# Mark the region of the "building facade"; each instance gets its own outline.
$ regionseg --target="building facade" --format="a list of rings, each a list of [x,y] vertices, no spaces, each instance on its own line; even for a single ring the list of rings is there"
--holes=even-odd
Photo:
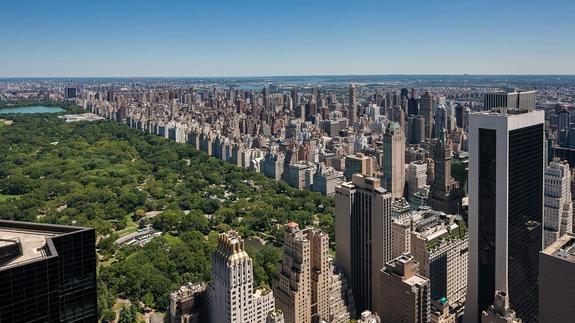
[[[380,276],[379,271],[392,256],[391,236],[391,194],[382,188],[379,179],[356,174],[354,174],[352,182],[344,183],[336,188],[336,217],[335,221],[336,237],[336,264],[350,280],[354,296],[356,308],[360,312],[370,308],[378,312],[382,304],[379,300],[379,289],[375,286],[379,286]]]
[[[426,278],[416,273],[415,267],[416,263],[412,256],[407,255],[403,255],[388,262],[381,271],[381,281],[382,301],[385,305],[379,313],[383,322],[411,322],[416,323],[425,322],[429,322],[430,316],[430,299],[429,280]]]
[[[540,286],[539,293],[539,322],[549,322],[566,323],[572,321],[575,316],[575,308],[572,303],[575,298],[575,281],[573,278],[575,274],[575,235],[571,234],[565,234],[552,244],[540,253],[539,282]]]
[[[568,162],[555,159],[545,168],[544,181],[544,247],[547,247],[557,240],[566,233],[571,233],[573,226],[573,204],[571,196],[571,174]]]
[[[405,137],[399,124],[395,122],[390,122],[383,136],[383,180],[384,188],[392,194],[392,199],[399,199],[403,197],[405,185]]]
[[[520,318],[526,322],[537,322],[538,304],[538,271],[539,267],[538,254],[542,250],[544,146],[544,111],[521,112],[512,113],[496,112],[471,114],[469,118],[469,230],[469,265],[468,286],[465,310],[465,321],[476,322],[480,320],[481,313],[494,303],[494,295],[497,290],[504,292],[508,295],[511,306]]]
[[[235,323],[264,323],[270,311],[274,310],[275,306],[273,292],[266,288],[253,290],[253,265],[252,260],[244,249],[244,242],[234,230],[219,235],[217,248],[212,254],[212,279],[208,287],[208,299],[210,318],[210,322]]]

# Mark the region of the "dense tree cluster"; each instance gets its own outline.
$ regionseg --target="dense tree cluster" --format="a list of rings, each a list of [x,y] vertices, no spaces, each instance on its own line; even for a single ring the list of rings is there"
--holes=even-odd
[[[333,236],[333,199],[309,191],[293,189],[283,182],[274,181],[208,156],[184,144],[180,144],[109,121],[86,123],[65,123],[53,114],[6,116],[15,124],[0,129],[0,198],[0,218],[95,227],[98,233],[98,247],[102,262],[99,271],[99,310],[102,318],[113,319],[111,309],[117,296],[128,298],[135,303],[162,310],[167,306],[168,294],[186,282],[206,281],[210,279],[210,253],[215,247],[218,233],[233,228],[246,238],[255,238],[267,242],[264,247],[257,243],[247,249],[255,261],[254,273],[258,284],[268,284],[275,273],[281,253],[278,247],[283,235],[283,224],[292,219],[303,226],[315,223]],[[114,240],[131,228],[148,224],[165,233],[143,247],[116,247]],[[163,212],[154,217],[146,216],[149,211]]]

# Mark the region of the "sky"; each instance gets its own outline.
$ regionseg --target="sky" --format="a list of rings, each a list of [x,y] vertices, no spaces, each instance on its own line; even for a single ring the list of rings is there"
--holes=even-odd
[[[88,0],[84,1],[52,0],[3,1],[0,5],[0,77],[23,77],[222,76],[434,74],[575,74],[575,0],[381,0],[377,1],[363,0],[287,0],[233,0],[185,1],[163,0]]]

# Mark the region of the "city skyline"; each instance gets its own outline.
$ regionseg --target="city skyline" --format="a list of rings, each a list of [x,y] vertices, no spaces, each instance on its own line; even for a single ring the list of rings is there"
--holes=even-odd
[[[0,36],[10,41],[0,56],[0,77],[216,77],[290,75],[403,75],[473,74],[478,75],[503,74],[575,74],[575,65],[569,57],[575,46],[566,40],[575,26],[570,18],[575,11],[575,4],[558,0],[544,3],[519,1],[461,3],[457,1],[392,3],[366,1],[351,6],[345,1],[317,2],[297,2],[287,6],[259,1],[239,4],[227,1],[193,4],[177,1],[166,4],[143,1],[136,5],[104,1],[94,3],[25,1],[28,5],[6,3],[0,15]]]

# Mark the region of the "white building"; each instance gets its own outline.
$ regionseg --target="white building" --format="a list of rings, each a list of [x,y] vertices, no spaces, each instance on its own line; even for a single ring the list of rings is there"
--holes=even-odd
[[[275,304],[272,290],[266,288],[253,290],[253,271],[252,260],[244,249],[244,243],[240,236],[233,230],[219,235],[217,248],[212,254],[212,280],[208,288],[208,297],[210,318],[210,322],[235,323],[264,323],[269,312],[274,310]]]
[[[556,159],[550,163],[546,168],[544,178],[545,178],[544,195],[544,248],[550,245],[566,233],[572,233],[573,213],[572,209],[573,205],[571,197],[571,176],[568,162],[560,161]]]

